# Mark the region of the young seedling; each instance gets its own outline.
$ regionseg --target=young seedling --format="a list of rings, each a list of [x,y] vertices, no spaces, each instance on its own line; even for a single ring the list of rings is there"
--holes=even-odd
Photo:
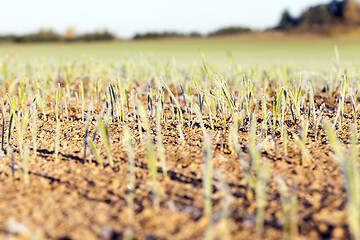
[[[351,99],[352,103],[352,107],[353,111],[354,121],[355,122],[354,125],[356,134],[357,132],[357,107],[358,109],[357,104],[357,99],[358,91],[357,89],[354,95]]]
[[[157,107],[156,114],[156,129],[158,154],[160,161],[161,166],[163,171],[164,177],[166,179],[168,178],[167,171],[167,169],[165,157],[165,149],[163,144],[163,140],[161,132],[162,132],[161,125],[161,108],[159,107]]]
[[[248,81],[248,91],[247,95],[248,109],[248,115],[250,122],[252,119],[251,120],[251,115],[252,99],[252,83],[250,78]]]
[[[60,97],[61,89],[60,91],[60,86],[59,84],[55,91],[55,119],[57,123],[59,120],[59,107]]]
[[[265,138],[267,135],[267,112],[266,101],[266,97],[264,94],[262,97],[262,104],[263,120],[263,124]]]
[[[59,159],[58,159],[60,144],[59,136],[60,134],[60,121],[56,121],[55,138],[54,155],[55,153],[55,163],[58,163]]]
[[[31,107],[32,126],[32,138],[33,148],[34,158],[36,158],[37,152],[37,140],[36,142],[37,136],[37,129],[36,125],[37,115],[36,103],[33,103]]]
[[[305,145],[304,139],[302,139],[299,137],[295,135],[294,138],[295,142],[297,145],[300,151],[300,165],[302,166],[306,163],[308,162],[308,156],[307,151]]]
[[[135,180],[135,156],[131,139],[131,135],[129,129],[128,131],[128,127],[124,126],[123,129],[123,135],[127,152],[128,153],[129,161],[129,172],[128,191],[129,189],[127,201],[130,208],[133,209],[134,203]]]
[[[114,89],[112,85],[113,84],[109,84],[108,90],[109,94],[110,102],[110,112],[113,119],[116,118],[117,114],[115,113],[116,111],[116,97]]]
[[[343,122],[344,106],[346,90],[347,75],[345,74],[341,77],[343,78],[342,80],[340,96],[340,103],[339,107],[340,115],[339,114],[340,120],[340,125],[339,130],[343,129],[342,128]]]
[[[17,116],[16,127],[17,133],[18,137],[17,135],[18,145],[18,151],[22,159],[23,155],[23,148],[22,150],[23,136],[22,131],[21,124],[20,120],[22,119],[21,114],[22,116],[21,111],[18,111]]]
[[[288,152],[287,148],[288,144],[288,139],[287,130],[284,131],[283,144],[283,152],[284,158],[286,162],[290,162],[288,160]]]
[[[87,143],[88,143],[92,151],[96,158],[97,162],[102,168],[104,167],[103,162],[103,160],[102,160],[98,151],[96,148],[94,143],[92,139],[88,137],[87,139]]]
[[[98,119],[98,128],[103,144],[105,148],[108,160],[111,167],[114,167],[114,164],[111,150],[110,141],[110,137],[107,124],[104,122],[99,118]]]
[[[10,164],[11,175],[13,179],[15,176],[15,163],[14,152],[13,148],[9,146],[7,150],[8,154],[9,154]]]
[[[195,111],[196,114],[200,124],[200,126],[203,132],[203,135],[207,134],[206,133],[205,126],[203,122],[202,115],[200,111],[199,106],[194,102],[191,104],[194,105]]]
[[[163,79],[161,79],[161,81],[163,85],[167,90],[169,94],[174,101],[177,107],[177,110],[179,121],[180,124],[183,125],[183,118],[182,111],[178,102],[176,98],[173,94],[172,92]]]
[[[81,116],[83,121],[85,121],[84,116],[85,118],[85,110],[84,95],[84,90],[83,81],[80,81],[80,86],[79,93],[81,105],[81,111],[82,115]]]
[[[75,92],[76,106],[75,110],[76,116],[77,117],[78,116],[79,108],[79,97],[77,92]]]
[[[227,104],[230,110],[231,114],[232,117],[236,108],[233,100],[231,99],[229,90],[225,81],[221,80],[216,74],[214,80],[217,85],[218,85],[222,92],[225,98]],[[250,92],[250,96],[251,96],[251,92]]]
[[[248,144],[249,162],[249,167],[253,169],[256,177],[257,176],[258,176],[260,164],[260,154],[259,150],[256,145],[256,137],[257,139],[256,132],[256,116],[254,115],[250,124],[249,135],[248,140]]]
[[[97,106],[97,110],[99,113],[100,109],[100,98],[101,88],[100,90],[99,80],[96,81],[95,90],[96,96]]]
[[[315,106],[314,95],[314,93],[313,88],[311,83],[309,81],[309,111],[313,112],[312,113],[313,122],[313,126],[317,125],[316,124]]]
[[[69,113],[67,100],[69,97],[66,93],[65,89],[64,92],[64,96],[63,101],[64,99],[64,105],[66,117],[67,121],[69,121]]]
[[[289,90],[289,94],[293,104],[295,112],[295,116],[293,116],[293,119],[296,115],[295,122],[296,124],[296,119],[300,119],[301,113],[300,109],[301,99],[301,93],[302,87],[300,86],[298,90],[294,81],[294,92],[293,94],[291,90]],[[292,111],[292,108],[291,109]]]
[[[13,126],[14,116],[14,112],[11,112],[9,121],[8,130],[8,134],[7,145],[7,149],[9,149],[10,145],[11,134]]]
[[[267,193],[267,184],[270,177],[270,165],[267,161],[260,166],[261,167],[256,185],[256,204],[257,208],[256,213],[256,232],[258,236],[261,236],[263,232],[264,224],[265,212]]]
[[[283,99],[279,99],[281,100],[281,140],[284,140],[284,133],[285,117],[285,111],[287,104],[287,92],[284,88],[283,93]]]
[[[141,118],[146,130],[146,154],[148,167],[152,181],[153,204],[153,206],[155,210],[159,210],[158,189],[157,175],[156,160],[156,155],[154,146],[150,130],[150,125],[148,119],[146,115],[146,111],[140,101],[138,104],[138,108],[140,115]]]
[[[30,152],[29,148],[26,144],[24,147],[24,151],[23,156],[24,154],[23,161],[23,166],[24,178],[24,182],[25,184],[29,184],[29,168]]]
[[[216,187],[223,193],[222,206],[220,223],[218,224],[221,224],[221,232],[219,238],[220,239],[226,240],[230,240],[231,238],[230,220],[231,214],[231,204],[233,200],[233,197],[229,186],[225,181],[220,171],[215,171],[215,175],[217,179],[215,182]]]
[[[87,114],[86,115],[85,127],[84,134],[84,143],[83,147],[84,151],[83,157],[84,163],[86,160],[86,156],[87,144],[87,140],[89,129],[89,125],[91,116],[90,115],[91,109],[91,105],[89,105]]]
[[[281,207],[282,217],[283,239],[287,240],[296,239],[297,239],[298,235],[297,209],[297,197],[295,192],[290,192],[284,181],[281,177],[277,177],[276,180],[278,187],[280,195]]]
[[[209,218],[211,217],[212,211],[212,188],[213,166],[213,152],[211,142],[211,136],[207,134],[204,135],[203,152],[204,163],[203,170],[203,178],[204,200],[204,215]]]
[[[178,123],[177,128],[179,134],[180,140],[182,145],[184,146],[186,142],[185,141],[184,135],[182,129],[180,125]]]
[[[318,126],[320,122],[324,111],[325,103],[322,103],[321,107],[320,105],[320,108],[317,119],[316,120],[314,128],[314,134],[316,140],[317,138],[318,130]]]
[[[344,181],[346,186],[348,206],[347,205],[348,220],[351,236],[352,234],[353,239],[360,239],[360,181],[358,161],[357,138],[356,134],[353,134],[351,138],[351,147],[350,156],[346,156],[343,145],[339,141],[334,130],[327,121],[325,124],[325,129],[329,143],[335,154],[335,157],[340,164],[344,175]]]
[[[276,128],[276,123],[277,117],[280,107],[280,105],[284,89],[283,87],[280,91],[278,98],[277,95],[276,91],[274,92],[273,101],[273,131],[276,132],[275,130]]]
[[[1,136],[1,149],[3,153],[5,151],[4,147],[5,133],[5,108],[3,98],[1,102],[2,108],[2,121]]]

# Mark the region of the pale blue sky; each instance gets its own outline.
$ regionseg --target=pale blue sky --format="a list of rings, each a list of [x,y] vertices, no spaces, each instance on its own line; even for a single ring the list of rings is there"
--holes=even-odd
[[[224,0],[219,1],[207,0],[181,0],[176,1],[166,0],[101,0],[29,0],[0,0],[0,34],[13,33],[19,34],[37,31],[41,28],[52,28],[62,34],[69,27],[74,27],[78,33],[100,30],[105,28],[121,37],[130,37],[139,32],[171,30],[185,32],[197,31],[201,33],[207,33],[220,27],[238,25],[247,26],[257,29],[262,29],[276,25],[284,8],[289,9],[292,14],[297,15],[308,6],[319,3],[329,1],[319,0]]]

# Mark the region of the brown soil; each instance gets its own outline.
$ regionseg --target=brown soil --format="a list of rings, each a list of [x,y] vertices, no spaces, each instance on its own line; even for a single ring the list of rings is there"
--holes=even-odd
[[[49,111],[47,122],[40,113],[37,124],[38,128],[38,152],[36,158],[32,157],[29,167],[30,171],[30,185],[24,184],[21,158],[15,149],[15,174],[13,178],[9,156],[5,155],[0,162],[0,238],[12,237],[26,239],[34,236],[52,239],[121,239],[131,232],[134,239],[202,239],[209,225],[210,220],[203,216],[202,157],[202,130],[197,122],[190,128],[195,115],[184,113],[186,119],[184,127],[185,145],[181,144],[175,123],[171,119],[163,129],[163,134],[169,178],[164,179],[159,163],[158,168],[160,211],[154,211],[152,203],[151,182],[145,154],[145,145],[140,140],[137,123],[129,112],[125,123],[110,123],[111,143],[115,164],[114,168],[107,166],[103,168],[96,164],[94,157],[88,151],[86,160],[83,159],[83,143],[84,123],[73,110],[70,120],[61,119],[61,131],[60,162],[54,163],[54,147],[55,125],[53,111]],[[299,127],[293,125],[289,115],[286,119],[288,126],[288,160],[285,161],[282,144],[277,132],[278,153],[275,154],[273,142],[271,138],[261,146],[262,161],[269,161],[271,168],[271,178],[267,188],[268,192],[265,219],[264,233],[259,238],[278,239],[282,237],[282,218],[279,192],[274,177],[281,176],[289,187],[293,188],[298,200],[298,223],[299,239],[344,239],[350,237],[347,222],[346,193],[341,168],[331,155],[324,131],[320,128],[318,138],[314,139],[312,124],[309,131],[306,146],[310,155],[309,160],[305,165],[300,165],[299,149],[292,139],[294,134],[298,134]],[[256,204],[254,195],[248,189],[236,155],[223,145],[223,123],[215,123],[215,129],[210,129],[209,122],[205,121],[208,132],[213,132],[214,168],[220,171],[224,180],[228,184],[233,197],[231,205],[230,228],[233,239],[256,239],[255,226]],[[123,144],[122,129],[124,124],[128,125],[133,135],[134,148],[136,155],[136,177],[135,206],[133,211],[127,205],[128,157]],[[219,234],[223,195],[214,183],[213,204],[213,219],[215,234]],[[323,117],[333,119],[335,115],[333,106],[334,98],[326,99],[320,92],[317,96],[317,102],[328,102]],[[241,146],[244,151],[243,157],[248,161],[247,149],[248,123],[240,132]],[[347,143],[352,115],[345,115],[344,130],[338,134]],[[98,136],[95,144],[100,147],[101,156],[105,159],[105,151]],[[29,130],[25,136],[24,144],[31,146],[31,134]],[[15,129],[11,144],[17,146]],[[95,126],[95,119],[90,128],[90,136],[92,136]],[[262,118],[259,111],[258,128],[260,129]],[[153,137],[156,141],[156,131],[152,131]],[[263,137],[259,137],[259,142],[263,141]]]

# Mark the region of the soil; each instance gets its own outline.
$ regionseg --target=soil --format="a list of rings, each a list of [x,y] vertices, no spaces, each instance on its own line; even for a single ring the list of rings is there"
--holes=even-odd
[[[53,106],[49,105],[47,119],[39,113],[37,124],[38,148],[36,158],[32,152],[29,166],[30,184],[25,184],[21,158],[16,148],[17,142],[15,128],[11,142],[14,149],[14,177],[9,154],[5,154],[0,162],[0,238],[31,239],[121,239],[131,236],[135,239],[203,239],[211,222],[217,238],[221,233],[221,216],[223,209],[224,195],[214,180],[213,189],[213,216],[211,220],[203,215],[203,197],[202,174],[203,162],[202,145],[203,137],[201,127],[197,121],[193,124],[196,114],[184,113],[185,122],[183,130],[186,144],[181,143],[175,121],[172,120],[170,110],[167,124],[163,126],[163,137],[169,178],[165,180],[159,162],[158,170],[160,210],[156,211],[153,207],[151,182],[145,152],[145,141],[140,139],[137,121],[129,111],[124,122],[114,122],[110,124],[111,145],[115,164],[113,168],[107,164],[103,169],[88,151],[84,160],[83,145],[84,123],[75,109],[71,109],[70,119],[61,118],[60,149],[59,163],[54,161],[54,148],[55,126]],[[340,165],[334,160],[324,132],[320,126],[318,137],[314,137],[312,124],[310,124],[306,146],[309,156],[306,164],[300,165],[300,152],[293,140],[295,134],[299,134],[299,126],[292,123],[291,115],[286,115],[288,137],[288,154],[285,158],[279,132],[276,132],[277,150],[276,154],[272,138],[258,137],[258,142],[262,142],[261,153],[261,161],[270,163],[271,177],[267,186],[267,199],[265,213],[265,226],[262,235],[257,235],[255,230],[256,206],[255,196],[247,185],[236,154],[229,149],[223,136],[223,122],[215,123],[214,129],[210,129],[209,119],[204,118],[207,131],[212,133],[212,144],[214,151],[214,168],[221,173],[222,178],[228,185],[232,196],[229,225],[232,239],[279,239],[283,237],[281,203],[275,177],[280,176],[296,195],[298,206],[297,216],[299,239],[341,239],[350,238],[347,220],[347,197]],[[131,131],[136,158],[136,184],[134,209],[129,208],[127,202],[129,161],[124,147],[122,130],[123,126],[128,126]],[[317,108],[325,101],[324,119],[335,119],[334,104],[335,98],[319,92],[316,96]],[[348,143],[350,128],[353,121],[349,105],[347,108],[343,130],[338,133],[343,142]],[[244,151],[242,157],[248,162],[247,145],[249,123],[239,130],[240,145]],[[94,143],[99,147],[101,156],[106,159],[106,153],[98,136]],[[24,137],[24,144],[31,146],[31,132],[29,128]],[[260,107],[258,115],[258,133],[259,135],[262,118]],[[89,135],[93,135],[96,121],[92,118]],[[156,131],[152,130],[152,137],[156,142]],[[145,138],[145,130],[141,129],[143,138]],[[154,120],[151,128],[156,129]],[[273,108],[269,102],[268,110]]]

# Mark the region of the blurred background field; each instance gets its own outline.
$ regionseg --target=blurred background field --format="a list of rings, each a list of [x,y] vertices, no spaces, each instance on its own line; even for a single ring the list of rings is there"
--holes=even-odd
[[[16,44],[0,44],[0,57],[29,63],[44,62],[56,62],[60,59],[96,59],[106,63],[115,63],[126,58],[133,60],[140,61],[145,58],[158,63],[165,64],[170,61],[174,61],[178,64],[187,65],[194,63],[202,63],[200,51],[205,53],[208,63],[221,64],[233,62],[244,67],[251,67],[257,65],[264,67],[270,67],[278,65],[294,65],[307,68],[329,67],[334,64],[335,55],[334,46],[338,48],[342,66],[353,66],[359,64],[360,48],[360,36],[355,35],[349,36],[338,36],[334,37],[306,34],[305,35],[276,33],[256,33],[234,36],[207,38],[186,38],[164,39],[131,41],[127,40],[118,40],[109,42],[43,43]]]

